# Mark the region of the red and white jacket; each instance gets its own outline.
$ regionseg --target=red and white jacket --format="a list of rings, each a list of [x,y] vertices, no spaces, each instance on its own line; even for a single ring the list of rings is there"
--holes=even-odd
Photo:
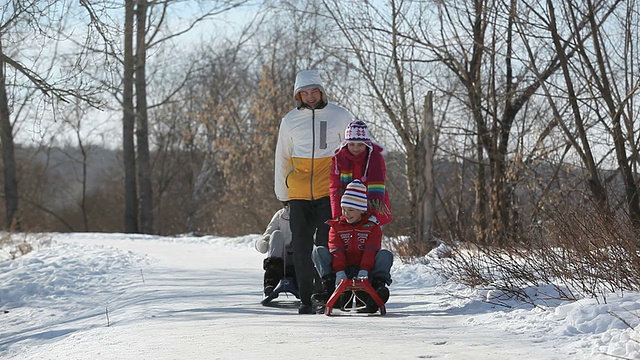
[[[345,270],[347,266],[354,265],[359,266],[359,269],[364,270],[371,271],[374,265],[376,253],[381,249],[382,233],[381,227],[375,221],[369,220],[371,213],[367,211],[358,223],[353,224],[349,224],[343,216],[335,220],[330,220],[326,222],[331,228],[329,234],[329,250],[332,256],[332,267],[335,272]]]

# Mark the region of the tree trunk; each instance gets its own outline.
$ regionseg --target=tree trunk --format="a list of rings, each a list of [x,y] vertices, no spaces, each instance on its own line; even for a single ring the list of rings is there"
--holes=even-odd
[[[488,234],[487,206],[488,198],[486,187],[486,169],[484,155],[484,149],[480,140],[481,135],[477,135],[478,139],[476,146],[477,177],[474,183],[475,193],[475,210],[473,215],[474,225],[474,232],[476,237],[476,241],[480,243],[487,243],[489,237]]]
[[[213,147],[209,147],[209,154],[204,159],[200,170],[196,177],[189,205],[187,221],[187,232],[198,232],[198,217],[203,199],[207,199],[210,195],[210,190],[209,188],[211,179],[215,176],[217,169],[215,154]],[[210,227],[216,227],[215,219],[211,219]]]
[[[426,155],[421,144],[410,144],[407,147],[407,179],[409,198],[410,219],[413,219],[413,225],[411,231],[413,235],[411,240],[412,242],[413,253],[422,255],[427,253],[431,249],[425,248],[423,240],[423,233],[424,227],[423,220],[424,216],[422,203],[425,192],[425,185],[423,177],[423,168]]]
[[[635,180],[633,171],[630,165],[631,161],[627,154],[627,146],[630,145],[630,149],[633,149],[633,140],[634,136],[630,136],[628,141],[623,131],[621,118],[623,113],[621,110],[624,106],[624,102],[616,103],[614,96],[618,91],[615,88],[615,77],[610,80],[607,69],[607,64],[608,60],[605,47],[601,39],[599,31],[595,30],[593,36],[592,46],[596,57],[596,61],[597,67],[593,67],[591,72],[595,74],[594,78],[599,80],[594,82],[598,87],[600,93],[608,108],[608,112],[611,116],[614,146],[617,160],[624,184],[629,216],[636,228],[640,228],[640,200],[638,194],[638,187]],[[589,2],[589,10],[588,17],[590,25],[592,29],[598,29],[598,23],[595,17],[594,10]],[[591,46],[580,43],[580,45],[586,48]],[[581,54],[586,54],[584,50]]]
[[[425,98],[422,126],[422,140],[421,144],[424,155],[424,162],[420,169],[423,186],[418,202],[418,207],[420,215],[416,218],[417,239],[421,239],[425,252],[429,251],[435,247],[435,242],[432,238],[432,230],[434,222],[435,212],[435,191],[433,167],[433,160],[434,154],[433,147],[435,126],[434,125],[433,100],[433,94],[430,90]]]
[[[88,176],[88,163],[89,159],[88,155],[87,150],[82,140],[80,133],[80,127],[78,126],[76,137],[78,142],[78,146],[82,157],[82,167],[81,194],[80,205],[82,216],[84,231],[89,231],[89,222],[87,200]]]
[[[6,75],[4,71],[6,68],[3,58],[4,50],[0,40],[0,140],[2,144],[2,150],[4,185],[5,207],[6,214],[5,221],[5,226],[7,229],[20,231],[21,229],[18,213],[19,198],[16,171],[15,149],[13,135],[13,126],[10,119],[10,113],[6,88]]]
[[[135,0],[125,0],[125,22],[124,45],[123,100],[123,152],[124,174],[124,230],[128,233],[138,233],[138,209],[137,190],[135,148],[134,140],[135,120],[135,113],[133,103],[133,91],[134,71],[135,63],[133,51],[133,31]]]
[[[593,195],[594,201],[597,207],[605,213],[611,213],[607,194],[599,174],[598,169],[591,150],[591,145],[588,137],[583,118],[581,114],[581,105],[578,100],[572,79],[572,71],[568,62],[568,57],[564,50],[561,37],[555,21],[556,18],[554,5],[552,0],[547,0],[547,6],[549,10],[550,18],[550,27],[553,43],[558,55],[562,71],[567,88],[568,99],[572,110],[576,129],[583,146],[583,150],[581,157],[589,175],[588,181],[588,186]]]
[[[136,57],[135,83],[136,85],[136,128],[138,172],[140,208],[140,233],[153,234],[153,209],[150,150],[149,151],[148,128],[147,103],[146,98],[146,76],[145,72],[146,66],[146,30],[147,4],[146,0],[137,0],[137,7]]]

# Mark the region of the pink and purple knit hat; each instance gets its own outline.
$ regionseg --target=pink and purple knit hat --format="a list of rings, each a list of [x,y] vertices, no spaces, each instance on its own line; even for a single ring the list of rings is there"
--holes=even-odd
[[[366,124],[361,120],[355,119],[349,123],[345,131],[345,142],[361,142],[366,144],[370,144],[371,140],[370,133]]]

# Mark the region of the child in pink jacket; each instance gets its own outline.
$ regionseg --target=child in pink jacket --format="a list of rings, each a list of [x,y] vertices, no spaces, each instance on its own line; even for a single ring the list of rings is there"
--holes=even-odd
[[[369,208],[381,226],[389,223],[392,219],[388,193],[386,189],[386,166],[382,151],[382,147],[372,142],[367,125],[363,121],[355,119],[346,127],[344,143],[336,150],[332,161],[330,177],[330,196],[333,219],[337,219],[342,213],[340,205],[340,199],[348,184],[357,179],[363,182],[367,187],[367,195],[369,202]]]

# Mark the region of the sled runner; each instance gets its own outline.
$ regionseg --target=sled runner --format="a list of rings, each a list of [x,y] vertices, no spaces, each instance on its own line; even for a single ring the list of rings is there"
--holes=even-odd
[[[299,295],[296,283],[291,277],[285,277],[280,280],[278,284],[274,289],[272,293],[262,299],[261,304],[265,306],[270,304],[273,299],[278,298],[281,293],[286,293],[292,294],[295,298],[299,299]]]
[[[383,301],[372,286],[367,278],[363,279],[343,279],[333,293],[325,305],[324,314],[328,316],[332,316],[332,311],[337,301],[341,298],[346,299],[345,303],[340,305],[340,309],[343,311],[358,311],[366,309],[366,301],[358,296],[358,293],[364,292],[370,296],[378,307],[377,311],[379,311],[380,315],[386,315],[386,308]]]

